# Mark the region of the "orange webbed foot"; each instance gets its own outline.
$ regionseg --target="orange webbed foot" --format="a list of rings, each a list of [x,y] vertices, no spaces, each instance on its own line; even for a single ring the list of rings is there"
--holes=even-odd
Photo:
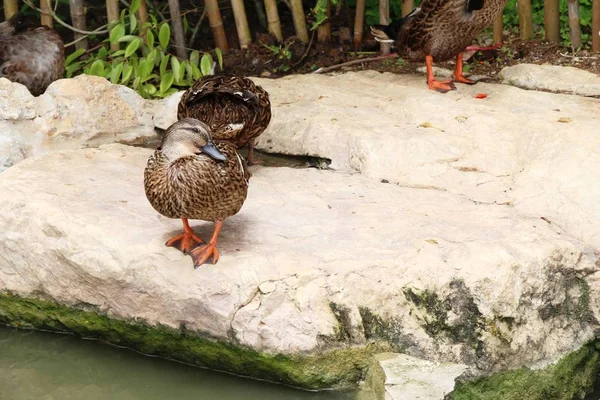
[[[466,84],[473,85],[477,83],[477,82],[464,77],[463,75],[459,75],[454,77],[454,81]]]
[[[216,264],[219,259],[219,252],[215,244],[210,243],[205,245],[200,246],[192,250],[189,254],[193,260],[195,269],[199,267],[204,263],[209,262],[212,264]]]
[[[196,235],[192,232],[183,232],[185,233],[176,236],[168,240],[165,245],[169,247],[173,247],[179,250],[186,255],[192,251],[195,248],[205,243],[200,237]]]
[[[428,86],[430,90],[434,90],[441,93],[445,93],[451,90],[456,90],[456,87],[452,81],[445,81],[429,80],[428,82]]]

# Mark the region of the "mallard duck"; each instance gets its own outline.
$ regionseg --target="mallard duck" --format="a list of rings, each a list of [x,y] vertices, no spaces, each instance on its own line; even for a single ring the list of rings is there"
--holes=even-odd
[[[469,84],[476,83],[464,77],[462,70],[463,50],[475,51],[501,47],[501,43],[487,48],[481,48],[474,46],[469,46],[477,35],[494,21],[501,13],[507,0],[423,0],[419,7],[403,18],[394,22],[388,26],[378,25],[371,26],[371,32],[377,41],[389,43],[393,43],[403,56],[412,61],[420,61],[425,60],[427,68],[427,81],[430,89],[445,92],[456,89],[452,81],[436,81],[433,74],[433,61],[444,61],[456,56],[456,66],[454,74],[454,81]]]
[[[246,199],[250,175],[243,157],[237,153],[235,145],[226,141],[215,143],[211,136],[211,129],[203,122],[189,117],[176,122],[167,129],[160,145],[150,157],[144,172],[144,182],[146,195],[150,203],[157,212],[169,218],[182,219],[185,232],[168,240],[165,245],[173,247],[192,257],[195,269],[209,260],[214,264],[219,260],[219,253],[216,246],[219,233],[225,219],[238,213]],[[208,243],[198,237],[188,223],[188,219],[196,219],[214,222],[213,236]]]
[[[65,60],[64,51],[64,44],[57,32],[47,26],[40,26],[37,20],[18,12],[8,20],[0,23],[0,76],[25,85],[34,96],[40,96],[52,82],[63,77]]]
[[[253,157],[254,141],[268,126],[271,118],[271,108],[268,93],[261,87],[256,85],[248,78],[230,75],[220,75],[218,76],[206,76],[195,82],[193,86],[184,93],[178,105],[178,119],[190,117],[198,119],[208,124],[212,131],[215,141],[226,140],[234,144],[238,149],[248,143],[248,165],[254,165]]]

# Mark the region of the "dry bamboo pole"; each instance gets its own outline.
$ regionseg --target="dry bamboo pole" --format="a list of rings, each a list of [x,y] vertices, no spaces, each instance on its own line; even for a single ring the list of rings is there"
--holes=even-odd
[[[177,57],[181,59],[187,59],[187,53],[186,48],[184,31],[180,9],[179,0],[168,0],[168,3],[174,37],[175,45],[175,49]]]
[[[16,0],[4,0],[3,2],[4,10],[5,20],[7,20],[13,16],[18,10],[18,1]]]
[[[531,0],[517,0],[518,15],[519,23],[520,38],[523,40],[529,40],[533,35],[533,27],[531,5]]]
[[[593,0],[592,11],[592,51],[600,53],[600,0]]]
[[[569,0],[568,5],[568,12],[570,32],[570,39],[572,48],[575,49],[580,48],[582,44],[581,33],[580,21],[579,0]]]
[[[407,15],[412,11],[414,10],[414,0],[402,0],[402,15],[403,17]]]
[[[232,8],[236,25],[236,29],[237,31],[241,49],[247,49],[252,40],[246,13],[243,0],[231,0]]]
[[[308,43],[309,38],[307,29],[306,25],[306,21],[303,7],[302,0],[290,0],[293,18],[294,25],[297,37],[304,43]]]
[[[148,16],[147,5],[145,1],[146,0],[141,0],[140,3],[137,13],[138,22],[140,27],[139,32],[140,36],[144,42],[145,43],[147,39],[146,30],[145,28],[142,28],[142,25],[148,21]]]
[[[362,44],[364,23],[365,13],[365,7],[366,3],[365,0],[356,0],[355,18],[353,40],[353,47],[354,51],[359,51]]]
[[[50,0],[40,0],[40,8],[43,12],[41,15],[41,22],[42,24],[51,28],[53,27],[53,18],[51,14],[52,10],[50,4]]]
[[[331,16],[331,5],[330,0],[328,0],[326,10],[327,21],[320,25],[317,29],[317,37],[319,42],[327,43],[331,41],[331,24],[329,20]]]
[[[69,0],[71,18],[73,27],[74,27],[80,30],[87,31],[87,26],[85,16],[83,0]],[[88,49],[88,42],[87,37],[78,41],[75,45],[77,49]],[[86,36],[86,35],[74,32],[74,36],[75,40],[80,38]]]
[[[267,17],[269,31],[279,42],[283,41],[283,38],[281,24],[277,6],[276,0],[264,0]]]
[[[379,0],[379,13],[380,17],[378,22],[383,25],[387,25],[390,23],[389,18],[389,0]],[[386,43],[380,43],[380,50],[382,54],[390,54],[390,45]]]
[[[209,20],[209,24],[211,28],[215,42],[216,47],[224,51],[228,50],[228,44],[223,25],[223,23],[217,0],[205,0],[205,6]]]
[[[504,42],[503,41],[503,17],[501,13],[496,19],[494,22],[493,27],[493,41],[495,44]]]
[[[106,0],[107,18],[109,25],[113,22],[119,20],[119,0]],[[120,45],[117,41],[117,43],[111,43],[110,46],[111,50],[116,51],[120,50]]]
[[[555,43],[559,43],[560,39],[559,20],[559,0],[544,0],[544,21],[545,39]]]

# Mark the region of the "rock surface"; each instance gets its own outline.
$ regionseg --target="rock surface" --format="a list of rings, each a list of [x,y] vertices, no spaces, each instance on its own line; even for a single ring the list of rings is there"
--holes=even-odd
[[[550,65],[521,64],[503,68],[499,73],[499,77],[502,78],[504,83],[526,89],[535,90],[540,90],[600,98],[600,76],[596,74],[573,67],[566,67]]]

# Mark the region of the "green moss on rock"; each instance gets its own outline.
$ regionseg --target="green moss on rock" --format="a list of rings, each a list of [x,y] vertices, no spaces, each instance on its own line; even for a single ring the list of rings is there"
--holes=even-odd
[[[592,390],[600,372],[600,355],[598,341],[587,345],[563,358],[557,363],[540,370],[533,370],[526,368],[500,373],[471,382],[458,382],[454,391],[447,398],[453,400],[561,400],[584,399]]]
[[[179,330],[164,326],[151,326],[139,321],[126,321],[108,317],[92,307],[83,305],[76,307],[70,307],[51,301],[21,297],[5,292],[0,294],[0,323],[21,328],[40,329],[73,333],[82,337],[99,339],[113,344],[130,348],[146,354],[151,354],[211,369],[225,371],[254,378],[280,383],[311,390],[354,386],[365,374],[377,350],[375,346],[332,349],[317,355],[274,355],[261,353],[246,347],[237,346],[193,333],[183,329]]]

